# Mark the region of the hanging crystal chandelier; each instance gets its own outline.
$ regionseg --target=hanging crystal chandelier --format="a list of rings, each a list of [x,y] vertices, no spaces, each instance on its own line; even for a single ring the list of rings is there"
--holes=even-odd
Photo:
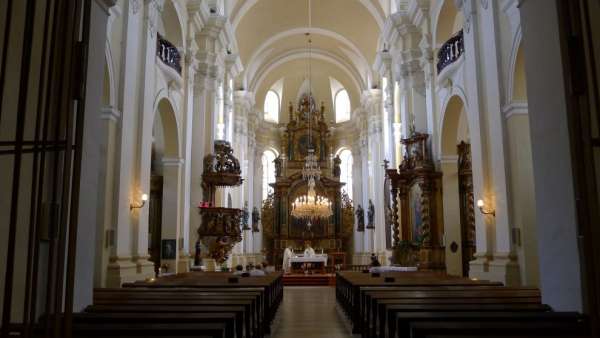
[[[311,223],[311,219],[320,218],[327,218],[333,215],[331,207],[331,202],[327,197],[318,195],[315,190],[316,181],[320,180],[321,170],[319,164],[318,159],[312,146],[312,130],[311,125],[313,112],[309,104],[308,119],[309,147],[304,166],[302,170],[302,178],[307,181],[308,190],[306,195],[297,197],[292,204],[292,216],[298,218],[308,219],[307,225],[310,229]],[[309,91],[309,101],[312,97],[311,88],[311,41],[310,37],[311,17],[311,11],[310,0],[308,0],[309,26],[309,32],[305,33],[308,38],[308,48],[309,52],[308,63]]]
[[[309,186],[307,194],[296,198],[292,205],[292,216],[299,218],[311,220],[317,218],[327,218],[333,215],[331,208],[331,202],[328,198],[316,194],[314,187]]]

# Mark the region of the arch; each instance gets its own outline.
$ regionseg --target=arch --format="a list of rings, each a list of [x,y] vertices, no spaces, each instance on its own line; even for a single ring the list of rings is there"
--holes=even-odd
[[[308,32],[314,35],[321,35],[339,41],[342,45],[348,47],[347,51],[343,50],[349,57],[354,64],[355,71],[360,74],[362,69],[365,73],[370,74],[371,70],[368,62],[366,58],[361,52],[359,48],[350,40],[344,36],[336,32],[320,28],[299,27],[277,33],[262,43],[252,54],[247,64],[247,72],[249,79],[253,79],[261,67],[262,58],[263,59],[267,58],[265,56],[261,58],[260,56],[269,51],[269,47],[281,40],[291,36],[300,35]],[[355,58],[350,57],[350,55],[355,55]]]
[[[443,116],[443,121],[441,129],[441,144],[440,151],[442,156],[456,156],[456,145],[462,141],[468,142],[469,138],[469,133],[467,116],[463,100],[458,95],[453,95],[447,102]]]
[[[164,157],[171,158],[180,158],[180,145],[177,119],[174,108],[169,99],[164,98],[159,101],[156,109],[156,113],[154,117],[155,128],[159,118],[160,120],[160,126],[162,126],[163,139],[164,143]]]
[[[159,24],[159,31],[162,30],[161,34],[170,42],[174,44],[177,47],[184,47],[185,40],[184,33],[185,29],[184,28],[183,21],[178,10],[173,1],[165,1],[162,10],[161,14],[162,28]]]
[[[271,89],[270,88],[265,96],[264,107],[264,116],[265,120],[276,123],[280,122],[279,121],[279,115],[281,107],[281,100],[278,93]]]
[[[283,54],[278,57],[273,58],[271,62],[264,67],[258,74],[260,74],[255,80],[251,81],[250,89],[253,91],[261,87],[261,85],[268,73],[277,67],[287,62],[299,59],[306,59],[309,55],[307,49],[296,49]],[[354,72],[350,66],[333,54],[322,50],[312,50],[311,57],[328,62],[338,67],[347,74],[354,84],[358,93],[362,92],[361,88],[365,88],[364,83],[359,75]]]
[[[464,20],[462,12],[457,9],[454,1],[444,0],[440,7],[435,18],[435,23],[433,31],[434,34],[433,39],[436,48],[445,42],[461,28]]]
[[[116,87],[114,73],[114,67],[110,48],[110,44],[107,39],[105,46],[105,58],[104,91],[105,89],[104,95],[106,100],[102,103],[112,107],[116,107]]]
[[[249,11],[259,0],[246,0],[235,14],[231,21],[233,30],[236,31],[238,26],[242,19]],[[383,30],[385,20],[383,16],[377,9],[370,0],[359,0],[360,2],[365,8],[373,18],[376,22],[378,26],[380,31]]]
[[[513,43],[510,56],[510,70],[508,74],[506,95],[506,104],[522,101],[527,101],[526,83],[525,64],[524,54],[522,46],[522,34],[520,26],[519,26],[513,39]]]
[[[338,90],[334,97],[334,103],[335,119],[336,123],[344,122],[350,120],[351,116],[351,104],[349,95],[346,89],[342,88],[343,89]]]

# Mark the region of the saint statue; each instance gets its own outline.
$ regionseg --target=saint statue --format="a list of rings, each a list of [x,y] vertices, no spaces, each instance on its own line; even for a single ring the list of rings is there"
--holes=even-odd
[[[242,230],[251,230],[251,228],[249,226],[249,221],[248,202],[246,201],[244,205],[242,216]]]
[[[201,244],[199,240],[195,243],[195,249],[194,264],[195,266],[199,266],[202,264],[201,253]]]
[[[253,208],[252,215],[252,226],[253,232],[259,232],[259,227],[260,215],[257,207],[256,206]]]
[[[275,176],[277,177],[281,177],[282,175],[282,171],[283,161],[280,155],[273,161],[275,165]]]
[[[368,220],[367,229],[374,229],[374,221],[375,211],[374,206],[371,199],[370,201],[369,199],[369,204],[367,216]]]
[[[293,251],[292,250],[289,246],[285,248],[283,255],[282,269],[287,273],[290,270],[291,266],[291,262],[290,260],[293,255]]]
[[[359,204],[355,212],[357,220],[357,231],[362,232],[363,232],[365,228],[364,215],[364,210],[360,204]]]
[[[333,176],[337,178],[339,178],[341,175],[341,167],[340,169],[341,161],[339,155],[336,155],[336,156],[333,161]]]

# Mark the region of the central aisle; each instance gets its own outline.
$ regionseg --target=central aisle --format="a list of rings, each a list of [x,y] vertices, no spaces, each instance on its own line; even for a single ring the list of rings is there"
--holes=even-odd
[[[284,298],[278,313],[279,321],[276,330],[272,336],[276,338],[347,338],[351,337],[338,314],[335,307],[335,287],[284,287]]]

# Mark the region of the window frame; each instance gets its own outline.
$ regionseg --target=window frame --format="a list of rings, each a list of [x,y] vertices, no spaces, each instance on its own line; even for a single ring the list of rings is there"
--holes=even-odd
[[[265,99],[263,105],[263,117],[265,121],[273,123],[279,123],[279,116],[281,109],[281,100],[280,96],[275,90],[271,89],[269,89],[265,95]],[[269,97],[270,92],[274,94],[276,99],[277,99],[277,110],[274,115],[275,119],[271,119],[271,115],[267,110],[267,104]]]
[[[351,116],[352,110],[350,96],[348,92],[345,88],[341,88],[335,93],[334,97],[333,104],[335,119],[336,124],[346,122],[350,120],[351,120]],[[345,92],[347,100],[348,106],[348,110],[346,115],[345,113],[345,118],[341,119],[337,116],[339,116],[338,111],[338,96],[343,92]]]

